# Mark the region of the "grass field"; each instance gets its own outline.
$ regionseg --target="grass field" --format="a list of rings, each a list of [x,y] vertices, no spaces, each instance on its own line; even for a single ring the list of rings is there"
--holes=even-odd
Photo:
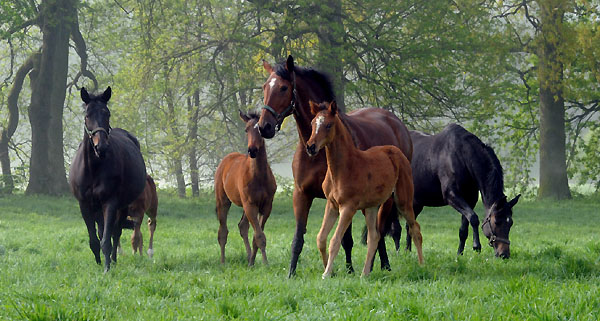
[[[245,251],[236,226],[242,212],[236,208],[230,212],[227,264],[219,265],[218,227],[212,197],[195,200],[181,200],[161,195],[154,258],[132,256],[129,241],[131,231],[125,231],[122,240],[125,252],[109,273],[104,274],[102,266],[96,265],[88,245],[87,233],[74,199],[16,196],[0,198],[0,320],[20,319],[43,320],[171,320],[175,319],[318,320],[451,319],[466,320],[600,320],[600,200],[582,199],[564,202],[521,202],[514,209],[514,226],[511,233],[511,260],[494,259],[492,249],[486,245],[480,254],[467,249],[463,257],[457,257],[459,214],[448,208],[426,209],[419,218],[423,234],[426,265],[418,267],[416,253],[390,253],[392,272],[380,272],[377,258],[374,272],[367,278],[344,274],[342,254],[336,261],[336,277],[321,281],[322,267],[315,242],[325,202],[318,200],[311,211],[305,245],[295,279],[286,279],[295,224],[289,198],[276,198],[273,212],[266,226],[267,249],[270,265],[265,267],[258,258],[256,267],[248,268],[245,262]],[[355,268],[360,271],[364,262],[366,247],[357,241],[365,219],[358,213],[354,221],[355,250],[353,255]],[[145,247],[148,241],[148,231],[144,226]],[[392,249],[392,241],[388,238],[388,248]],[[483,210],[478,206],[481,220]]]

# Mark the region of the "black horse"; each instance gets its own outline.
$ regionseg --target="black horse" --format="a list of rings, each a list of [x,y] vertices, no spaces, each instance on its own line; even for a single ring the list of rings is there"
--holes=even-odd
[[[105,258],[105,272],[109,270],[111,259],[116,262],[117,256],[117,248],[123,227],[127,227],[127,206],[138,197],[144,189],[146,180],[146,170],[139,143],[136,138],[125,130],[117,128],[111,129],[109,121],[110,112],[106,105],[111,96],[111,88],[109,87],[102,94],[97,96],[88,94],[85,88],[81,88],[81,97],[85,105],[85,113],[84,136],[79,146],[70,168],[69,180],[72,193],[78,201],[82,215],[88,230],[90,247],[95,256],[96,262],[101,264],[100,251],[101,247]],[[96,233],[96,223],[98,227],[98,237]],[[111,236],[113,241],[111,245]]]
[[[410,135],[413,143],[413,159],[411,163],[414,183],[414,211],[416,217],[425,206],[435,207],[449,205],[462,214],[462,222],[459,232],[459,242],[458,255],[463,253],[468,233],[468,226],[471,225],[473,230],[473,250],[481,251],[478,228],[480,220],[474,210],[480,191],[486,214],[481,228],[498,257],[509,258],[510,254],[509,232],[512,225],[512,208],[518,201],[520,194],[509,202],[504,193],[503,172],[499,160],[491,147],[483,143],[480,139],[457,124],[449,124],[439,134],[428,135],[418,131],[411,131]],[[411,237],[407,232],[407,250],[411,248]]]

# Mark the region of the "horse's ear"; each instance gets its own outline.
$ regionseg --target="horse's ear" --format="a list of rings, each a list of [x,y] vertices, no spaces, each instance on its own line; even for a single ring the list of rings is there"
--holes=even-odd
[[[90,101],[91,100],[89,94],[85,88],[86,87],[82,87],[80,91],[80,95],[82,100],[85,104],[88,104]]]
[[[264,69],[269,73],[269,74],[273,72],[272,66],[265,60],[264,59],[262,60]]]
[[[320,109],[320,105],[311,100],[309,100],[309,104],[311,113],[313,116],[319,113]]]
[[[508,202],[507,206],[510,208],[514,207],[514,205],[516,205],[518,201],[521,196],[521,194],[518,194],[517,196],[510,201]]]
[[[109,86],[103,93],[101,97],[101,100],[106,103],[108,102],[111,97],[111,87]]]
[[[334,100],[329,104],[329,108],[328,109],[331,115],[335,115],[336,114],[338,110],[336,101]]]
[[[289,55],[286,61],[286,70],[289,72],[293,72],[294,70],[294,60],[292,56],[290,55]]]
[[[245,122],[248,122],[250,119],[245,113],[240,110],[239,111],[239,115],[241,119]]]

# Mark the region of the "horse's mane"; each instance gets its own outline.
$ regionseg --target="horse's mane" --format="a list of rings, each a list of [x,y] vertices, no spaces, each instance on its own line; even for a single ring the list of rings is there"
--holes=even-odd
[[[323,101],[331,101],[335,100],[335,96],[332,83],[329,76],[326,73],[309,68],[294,66],[294,71],[296,75],[305,78],[314,82],[316,86],[320,87],[324,93]],[[281,77],[291,82],[292,80],[291,75],[288,71],[285,66],[285,62],[283,62],[275,65],[274,69],[276,74]]]
[[[259,120],[260,118],[260,113],[256,111],[248,111],[246,114],[247,117],[251,119],[254,119]]]

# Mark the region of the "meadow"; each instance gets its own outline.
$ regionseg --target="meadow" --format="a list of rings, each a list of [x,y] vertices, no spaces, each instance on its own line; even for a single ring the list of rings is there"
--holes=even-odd
[[[507,260],[496,259],[486,241],[481,254],[470,250],[471,232],[464,255],[457,258],[459,214],[449,208],[426,208],[418,219],[423,231],[425,266],[418,266],[416,253],[394,252],[392,239],[387,238],[392,271],[380,271],[377,257],[373,274],[366,278],[345,274],[342,254],[337,257],[334,278],[321,280],[323,269],[315,241],[323,213],[324,201],[316,200],[309,217],[306,240],[295,279],[287,279],[291,242],[295,225],[290,196],[277,196],[273,212],[265,228],[269,266],[264,266],[259,258],[255,267],[246,267],[244,247],[236,226],[242,211],[232,206],[228,219],[229,233],[225,265],[219,264],[218,227],[211,194],[192,200],[183,200],[161,193],[153,259],[131,255],[130,231],[124,231],[122,241],[124,252],[107,275],[95,262],[88,246],[87,232],[74,198],[31,197],[20,195],[0,198],[0,320],[194,320],[244,319],[249,320],[384,320],[442,319],[478,320],[600,320],[600,198],[586,198],[560,202],[521,201],[514,209],[514,224],[511,234],[511,258]],[[354,219],[353,230],[355,241],[353,256],[355,269],[361,271],[367,248],[358,241],[364,224],[364,218],[359,212]],[[144,244],[147,249],[149,232],[143,225]],[[476,210],[483,220],[483,209],[479,204]]]

